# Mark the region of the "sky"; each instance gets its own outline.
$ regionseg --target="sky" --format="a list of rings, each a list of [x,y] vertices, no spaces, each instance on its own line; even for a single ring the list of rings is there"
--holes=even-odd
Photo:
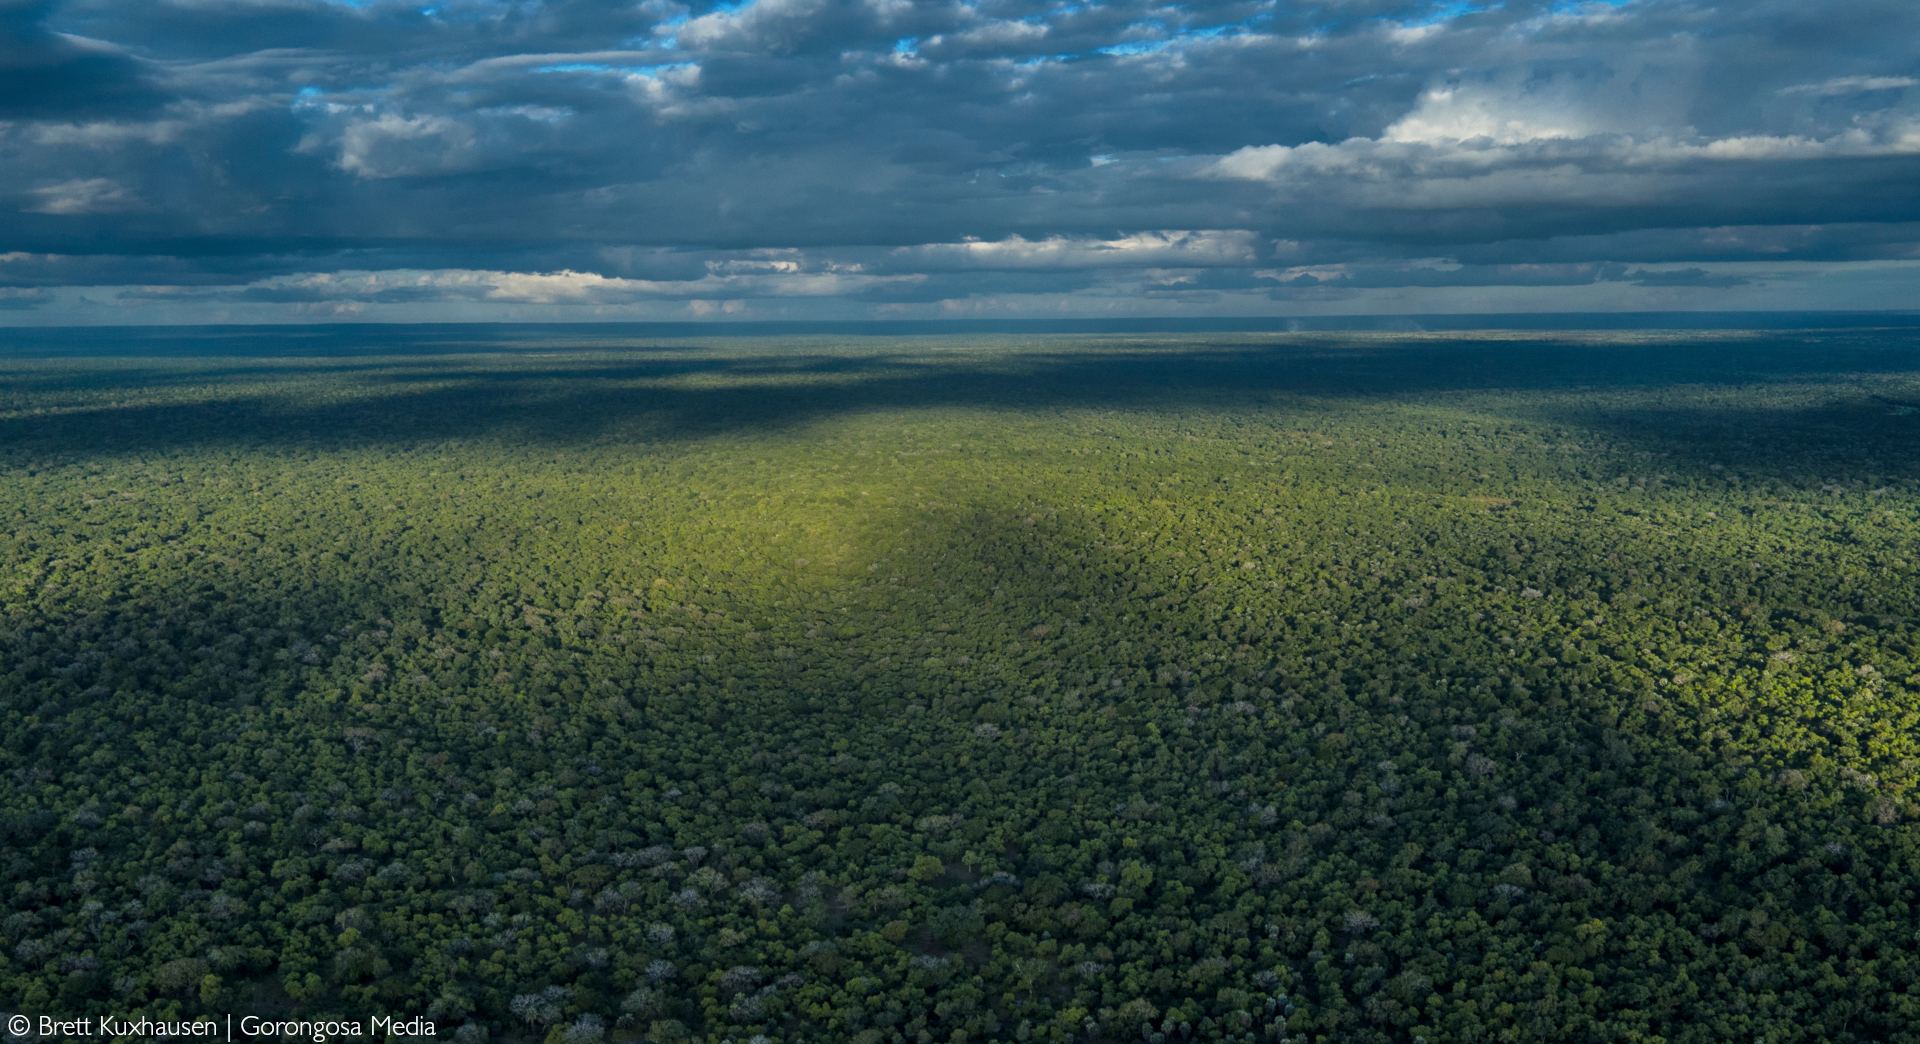
[[[1517,0],[1491,1],[863,0],[0,0],[0,323],[921,319],[1920,308],[1920,4],[1909,0]]]

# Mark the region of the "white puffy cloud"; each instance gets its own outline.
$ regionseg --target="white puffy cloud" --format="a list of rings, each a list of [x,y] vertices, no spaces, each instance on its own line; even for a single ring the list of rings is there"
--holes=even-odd
[[[1247,230],[1157,231],[1104,239],[1057,236],[1034,240],[1015,235],[997,240],[975,239],[898,248],[892,252],[894,261],[924,269],[959,268],[996,269],[1071,269],[1181,265],[1204,266],[1248,264],[1259,258],[1259,237]]]
[[[377,178],[408,176],[462,169],[478,140],[471,127],[453,118],[435,115],[407,115],[388,113],[368,118],[350,120],[340,134],[336,162],[340,168],[360,177]]]

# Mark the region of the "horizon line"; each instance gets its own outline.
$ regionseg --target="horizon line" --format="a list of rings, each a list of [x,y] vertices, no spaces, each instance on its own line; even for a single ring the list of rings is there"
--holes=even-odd
[[[970,317],[938,318],[583,320],[434,320],[412,321],[333,319],[277,322],[88,323],[0,324],[0,336],[138,330],[148,331],[493,328],[657,331],[682,336],[789,333],[885,334],[993,332],[1021,333],[1342,332],[1463,332],[1476,330],[1555,331],[1645,329],[1816,329],[1825,326],[1859,328],[1920,326],[1920,309],[1823,309],[1815,310],[1723,310],[1388,313],[1291,316]]]

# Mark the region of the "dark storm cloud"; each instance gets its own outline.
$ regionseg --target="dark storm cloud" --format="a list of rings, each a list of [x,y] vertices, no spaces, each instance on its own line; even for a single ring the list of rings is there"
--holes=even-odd
[[[654,0],[76,0],[0,3],[0,283],[12,321],[281,318],[321,313],[397,318],[737,315],[872,315],[1591,307],[1911,306],[1901,282],[1920,267],[1920,7],[1905,0],[1549,2],[1277,2],[768,0],[722,5]]]
[[[140,63],[113,44],[54,32],[45,23],[54,5],[52,0],[0,0],[0,118],[57,118],[106,113],[128,114],[159,104],[158,89]]]

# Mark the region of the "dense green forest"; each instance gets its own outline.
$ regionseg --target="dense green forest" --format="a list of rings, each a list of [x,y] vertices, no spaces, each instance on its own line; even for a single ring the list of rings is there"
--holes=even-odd
[[[1058,336],[633,340],[353,328],[0,344],[0,1010],[48,1014],[426,1015],[460,1041],[1920,1040],[1920,330],[1641,334]]]

